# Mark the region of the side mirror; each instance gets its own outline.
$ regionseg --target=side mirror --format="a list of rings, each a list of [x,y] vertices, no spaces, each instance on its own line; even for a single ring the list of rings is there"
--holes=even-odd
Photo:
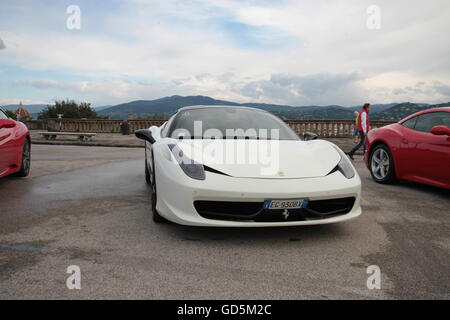
[[[16,122],[14,120],[8,119],[0,119],[0,129],[5,128],[12,128],[16,126]]]
[[[314,133],[310,132],[305,132],[303,138],[304,141],[314,140],[318,138],[318,135]]]
[[[431,131],[432,134],[437,135],[446,135],[450,136],[450,127],[449,127],[442,125],[437,125],[439,126],[434,126]]]
[[[141,129],[135,131],[135,136],[140,139],[147,141],[152,144],[156,141],[152,135],[150,130],[148,129]]]

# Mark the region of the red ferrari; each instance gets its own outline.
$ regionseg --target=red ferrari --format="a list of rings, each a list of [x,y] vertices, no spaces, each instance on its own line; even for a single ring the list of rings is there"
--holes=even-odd
[[[30,170],[30,158],[31,142],[28,128],[22,123],[8,118],[4,112],[0,109],[0,178],[9,175],[13,174],[16,176],[24,177],[28,175]]]
[[[379,183],[392,183],[397,179],[403,179],[444,188],[450,189],[450,106],[422,111],[409,116],[397,123],[369,131],[366,142],[365,162],[374,180]]]

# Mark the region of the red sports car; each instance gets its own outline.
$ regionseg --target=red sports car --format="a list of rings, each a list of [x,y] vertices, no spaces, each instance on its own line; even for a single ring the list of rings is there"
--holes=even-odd
[[[0,109],[0,178],[9,175],[13,174],[16,176],[24,177],[28,175],[30,170],[30,158],[31,142],[28,128],[22,123],[8,118],[4,112]]]
[[[365,162],[374,180],[379,183],[391,183],[398,179],[404,179],[435,186],[450,189],[450,107],[430,109],[416,113],[394,124],[369,131],[366,142]]]

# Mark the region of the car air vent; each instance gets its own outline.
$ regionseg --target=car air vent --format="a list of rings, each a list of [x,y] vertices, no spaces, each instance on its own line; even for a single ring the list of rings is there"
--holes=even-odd
[[[263,202],[259,202],[219,201],[202,201],[198,200],[194,201],[194,205],[198,213],[202,216],[206,218],[222,218],[228,216],[239,216],[243,217],[247,216],[251,216],[257,213],[261,210],[263,206]]]

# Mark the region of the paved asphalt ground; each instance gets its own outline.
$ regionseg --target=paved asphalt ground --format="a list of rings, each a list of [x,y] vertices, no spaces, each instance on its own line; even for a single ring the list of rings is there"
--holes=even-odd
[[[170,224],[156,225],[151,221],[149,191],[144,180],[143,149],[34,145],[32,153],[32,175],[26,179],[6,178],[0,180],[0,299],[22,298],[55,299],[63,298],[76,299],[106,298],[135,299],[210,299],[317,299],[450,298],[450,195],[448,191],[407,182],[391,186],[378,185],[372,181],[359,156],[355,162],[363,183],[363,215],[357,219],[333,225],[282,228],[238,229],[189,227]],[[78,265],[81,269],[81,290],[67,290],[66,283],[68,265]],[[366,267],[377,264],[381,270],[381,290],[368,290]]]

